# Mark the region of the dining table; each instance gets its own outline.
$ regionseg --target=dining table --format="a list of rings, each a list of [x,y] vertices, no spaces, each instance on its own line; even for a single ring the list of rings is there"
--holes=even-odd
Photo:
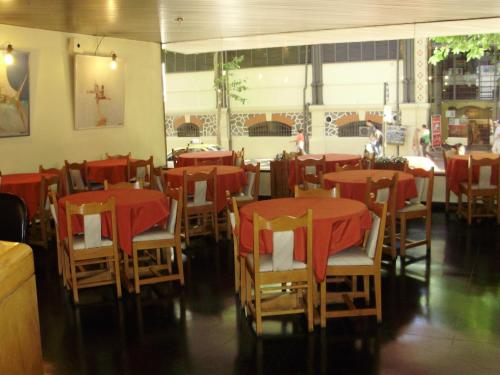
[[[178,166],[180,167],[193,166],[197,164],[197,162],[204,161],[202,162],[210,161],[214,161],[214,165],[218,159],[222,159],[222,164],[229,166],[233,165],[233,151],[201,151],[199,152],[192,152],[184,153],[178,156]]]
[[[468,181],[468,161],[470,155],[474,155],[474,158],[480,159],[487,158],[491,159],[498,158],[499,154],[488,152],[472,152],[471,154],[461,155],[455,155],[448,158],[447,162],[446,171],[448,179],[448,188],[456,194],[459,195],[459,187],[461,183]],[[493,168],[490,179],[491,185],[496,185],[498,181],[498,169]],[[477,183],[479,179],[479,168],[474,168],[473,173],[473,180]]]
[[[310,154],[299,156],[297,160],[316,159],[320,159],[325,156],[326,171],[322,171],[323,174],[335,171],[335,167],[337,163],[341,166],[351,164],[355,164],[360,162],[362,158],[360,155],[352,154],[329,153],[327,154]],[[289,165],[288,186],[292,192],[296,183],[295,168],[295,159],[290,159]]]
[[[320,283],[325,277],[328,257],[352,246],[360,244],[364,237],[365,231],[371,228],[371,216],[367,207],[364,203],[354,200],[339,198],[280,198],[250,203],[241,208],[239,233],[240,243],[240,255],[245,256],[253,251],[253,217],[254,213],[269,220],[282,216],[292,216],[296,217],[304,215],[308,209],[312,209],[313,219],[313,266],[316,279]],[[306,230],[295,230],[294,243],[294,260],[301,261],[306,261]],[[259,236],[261,254],[273,254],[273,239],[271,231],[262,231]]]
[[[116,190],[102,190],[85,192],[69,195],[62,198],[58,201],[58,211],[60,239],[63,240],[68,236],[67,230],[66,203],[77,204],[82,204],[96,202],[104,202],[111,197],[115,197],[118,240],[119,247],[128,254],[132,255],[132,243],[133,237],[149,229],[155,225],[164,223],[167,219],[169,215],[169,202],[163,193],[155,190],[143,189],[118,189]],[[107,214],[102,214],[102,236],[109,236],[112,232],[111,219],[111,215]],[[73,215],[72,222],[73,230],[76,234],[83,232],[83,219],[81,215]]]
[[[57,174],[49,173],[19,173],[17,174],[9,174],[1,176],[0,188],[0,192],[9,193],[13,194],[23,199],[27,207],[29,220],[31,221],[34,217],[40,205],[40,186],[42,177],[50,178],[55,176]]]
[[[241,192],[247,181],[246,174],[242,168],[234,166],[227,166],[195,166],[181,167],[167,170],[164,176],[167,185],[170,184],[170,186],[175,188],[183,186],[183,176],[185,171],[190,174],[202,172],[209,172],[214,168],[216,168],[217,189],[216,196],[216,201],[217,209],[219,212],[223,210],[226,204],[226,190],[233,194]],[[194,191],[194,183],[193,186],[189,186],[190,192]],[[209,196],[213,196],[213,191],[208,191]]]
[[[413,175],[405,172],[386,169],[365,169],[361,170],[351,170],[327,173],[324,177],[325,188],[332,188],[339,183],[340,189],[341,197],[364,202],[366,197],[366,188],[367,178],[370,177],[374,180],[378,180],[384,178],[392,179],[395,173],[399,174],[397,186],[396,203],[396,208],[400,209],[404,207],[407,200],[418,196],[417,188],[415,179]]]
[[[113,184],[120,182],[126,181],[127,171],[128,158],[115,158],[111,159],[100,160],[90,161],[87,162],[87,177],[91,182],[100,183],[104,183],[105,180]]]

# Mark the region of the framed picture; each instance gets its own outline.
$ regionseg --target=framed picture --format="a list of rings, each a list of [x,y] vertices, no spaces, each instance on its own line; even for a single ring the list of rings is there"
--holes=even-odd
[[[0,137],[30,136],[30,104],[29,73],[29,52],[12,51],[13,61],[10,65],[6,64],[4,57],[6,52],[1,52],[0,57]]]
[[[80,55],[76,55],[75,60],[75,129],[79,130],[86,129],[106,128],[113,127],[122,127],[124,124],[124,68],[122,63],[118,60],[114,70],[111,67],[111,58],[107,57]]]

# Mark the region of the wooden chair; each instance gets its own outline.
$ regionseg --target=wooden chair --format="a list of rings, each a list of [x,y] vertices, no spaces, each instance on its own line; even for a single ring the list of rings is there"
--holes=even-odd
[[[104,190],[114,190],[135,189],[143,189],[143,181],[141,180],[136,181],[132,183],[133,182],[119,182],[115,184],[110,184],[106,179],[104,182]]]
[[[65,178],[67,181],[67,193],[70,194],[87,191],[90,190],[90,185],[87,178],[88,172],[87,161],[85,160],[81,163],[70,163],[65,159]]]
[[[452,149],[446,150],[443,149],[443,158],[445,173],[445,211],[449,213],[450,191],[451,191],[449,185],[448,164],[448,159],[456,155],[458,155],[458,151],[454,148],[450,148]]]
[[[309,158],[301,160],[296,155],[294,164],[296,180],[296,184],[305,188],[313,188],[317,187],[316,184],[312,184],[305,181],[316,181],[321,180],[320,173],[324,173],[326,170],[326,157],[324,154],[321,159]]]
[[[286,150],[283,150],[282,155],[282,159],[285,160],[291,160],[295,158],[296,157],[301,156],[303,155],[302,151],[296,152],[286,152]]]
[[[491,184],[490,178],[492,173],[497,172],[500,179],[500,157],[492,158],[484,158],[476,159],[473,155],[469,155],[468,166],[468,180],[459,185],[458,206],[457,215],[466,217],[469,225],[471,225],[473,217],[483,218],[484,217],[495,217],[499,225],[500,223],[500,181],[495,185]],[[467,209],[465,214],[462,204],[464,195],[467,199]],[[479,179],[476,184],[474,180],[474,171],[479,172]]]
[[[127,158],[127,159],[131,157],[131,152],[128,153],[123,155],[118,154],[114,155],[112,155],[106,152],[105,155],[107,160],[108,159],[123,159]]]
[[[395,266],[395,262],[397,257],[396,240],[396,208],[397,186],[399,174],[395,173],[392,179],[384,178],[374,181],[369,176],[367,179],[365,202],[369,202],[373,193],[375,196],[378,203],[387,203],[387,214],[388,218],[385,222],[386,232],[386,241],[383,247],[383,252],[388,254],[391,258],[392,266]]]
[[[340,197],[340,186],[338,183],[335,188],[331,189],[326,189],[321,187],[314,189],[303,189],[296,185],[294,191],[294,198],[310,198],[314,197],[321,198],[331,198]]]
[[[229,191],[226,191],[226,213],[228,220],[228,233],[232,233],[233,243],[234,272],[234,281],[235,293],[240,293],[240,302],[243,307],[245,301],[244,294],[245,291],[244,282],[241,278],[245,275],[243,266],[244,262],[241,261],[241,257],[239,251],[239,243],[240,239],[239,234],[240,220],[238,204],[235,198],[231,196]]]
[[[166,190],[166,185],[164,176],[163,171],[161,167],[158,167],[153,169],[153,174],[152,178],[153,184],[153,189],[157,190],[161,192],[165,192]]]
[[[194,165],[197,166],[208,166],[219,165],[223,165],[223,159],[221,158],[212,159],[200,160],[195,158],[194,161]]]
[[[340,163],[335,163],[335,172],[347,171],[352,170],[359,170],[363,169],[363,165],[361,161],[353,164],[351,163],[341,165]]]
[[[189,173],[185,170],[183,174],[183,196],[184,218],[184,224],[186,243],[188,246],[190,243],[190,236],[207,234],[211,232],[214,233],[217,243],[219,239],[219,232],[217,218],[217,184],[216,169],[215,167],[209,172],[205,172]],[[197,228],[191,228],[190,219],[196,219],[197,224]],[[189,196],[189,186],[194,185],[194,193],[192,197]],[[211,217],[211,231],[208,230],[208,217]],[[213,198],[208,201],[207,193],[212,192]]]
[[[247,178],[247,182],[240,194],[234,196],[240,208],[241,207],[246,204],[257,201],[259,197],[260,175],[260,162],[255,165],[251,164],[243,164],[242,167]]]
[[[172,157],[173,165],[174,163],[174,168],[179,167],[179,156],[184,153],[188,152],[187,149],[182,149],[176,150],[172,149],[172,154],[171,152]]]
[[[400,245],[400,259],[402,268],[417,261],[430,258],[431,238],[432,194],[433,196],[434,168],[432,168],[428,171],[424,169],[416,168],[408,168],[406,171],[414,176],[417,187],[418,196],[412,199],[406,204],[404,208],[397,210],[396,216],[400,226],[400,233],[398,237]],[[424,240],[411,240],[407,238],[408,226],[408,220],[425,219],[426,236]],[[407,249],[416,247],[422,245],[426,245],[426,254],[420,257],[408,256],[406,253]]]
[[[145,160],[133,160],[127,159],[127,181],[131,182],[135,182],[142,179],[144,188],[150,188],[152,185],[152,176],[154,167],[153,160],[153,156],[150,156],[150,158]]]
[[[43,165],[39,165],[38,171],[42,174],[49,174],[60,175],[61,173],[61,169],[55,168],[44,168]]]
[[[262,332],[262,318],[274,315],[297,314],[306,313],[309,332],[313,331],[313,291],[314,287],[312,257],[312,210],[308,209],[306,214],[300,217],[282,216],[269,221],[254,212],[253,219],[253,233],[254,245],[253,252],[247,255],[245,259],[245,265],[246,309],[251,315],[256,324],[256,332],[259,336]],[[293,260],[294,236],[294,230],[304,228],[306,232],[306,263]],[[273,255],[260,254],[260,236],[261,230],[268,230],[273,232]]]
[[[58,265],[58,274],[62,276],[63,266],[63,245],[60,240],[59,233],[58,205],[57,194],[51,191],[48,192],[50,214],[54,222],[54,229],[56,236],[57,263]]]
[[[135,293],[140,293],[140,286],[144,285],[179,280],[181,285],[184,285],[184,277],[181,244],[181,224],[183,204],[182,199],[182,188],[174,189],[168,187],[165,194],[170,203],[170,213],[167,223],[162,227],[154,227],[138,235],[134,236],[132,257],[133,261],[133,271],[134,287]],[[177,266],[177,272],[173,273],[171,248],[175,249],[174,250]],[[128,267],[129,262],[128,255],[124,253],[125,274],[129,276]],[[144,257],[139,257],[140,253],[146,254]]]
[[[387,203],[379,203],[375,201],[375,194],[370,194],[367,202],[372,218],[372,228],[366,232],[362,246],[354,246],[330,256],[328,260],[325,280],[320,283],[320,319],[321,327],[325,327],[327,318],[376,315],[378,323],[382,321],[381,276],[381,260],[387,211]],[[352,283],[345,291],[327,292],[327,284],[333,281],[338,282],[339,278]],[[375,294],[375,301],[374,306],[370,306],[370,278],[373,278]],[[345,309],[327,310],[328,304],[335,304],[342,303],[348,307]],[[356,283],[359,276],[363,276],[363,291],[358,291]],[[357,307],[354,302],[358,298],[364,298],[365,306]]]
[[[32,243],[41,246],[46,249],[48,248],[48,241],[52,233],[50,219],[51,218],[50,209],[49,192],[56,194],[59,192],[59,175],[47,178],[48,177],[42,177],[40,185],[39,196],[39,206],[32,222],[33,227],[38,224],[40,231],[40,241],[29,241]]]
[[[239,151],[233,152],[233,165],[239,167],[243,167],[244,163],[245,165],[244,151],[244,147],[241,147],[243,148]]]
[[[118,240],[116,218],[115,198],[111,197],[105,202],[99,202],[83,204],[74,204],[66,202],[67,239],[64,244],[64,252],[67,268],[64,272],[65,279],[72,291],[75,304],[79,303],[78,289],[104,285],[115,284],[118,297],[121,298],[120,266],[118,250]],[[101,215],[111,215],[111,238],[102,238],[101,233]],[[73,229],[72,220],[74,215],[83,216],[84,226],[83,236],[77,236]]]

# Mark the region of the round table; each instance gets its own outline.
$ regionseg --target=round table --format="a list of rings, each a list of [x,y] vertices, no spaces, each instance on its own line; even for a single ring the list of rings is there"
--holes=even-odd
[[[403,208],[406,200],[416,197],[418,194],[416,184],[413,175],[403,172],[391,170],[380,170],[370,169],[366,170],[354,170],[328,173],[324,175],[325,187],[331,188],[338,183],[340,184],[341,197],[345,198],[354,199],[363,202],[365,201],[366,189],[366,182],[368,177],[377,180],[383,178],[387,178],[391,179],[395,173],[399,173],[397,189],[396,205],[398,209]]]
[[[179,167],[191,166],[195,165],[197,161],[207,161],[211,160],[215,163],[218,158],[222,159],[223,166],[224,165],[230,166],[233,165],[233,151],[207,151],[203,152],[192,152],[186,153],[179,155]]]
[[[120,158],[116,159],[111,159],[91,161],[87,162],[88,174],[88,179],[93,182],[102,183],[106,180],[111,183],[116,183],[126,181],[127,165],[127,158]]]
[[[23,199],[27,207],[29,220],[31,221],[38,210],[40,203],[40,185],[42,176],[49,178],[54,176],[54,174],[28,173],[23,174],[14,174],[4,175],[1,177],[0,192],[11,193]]]
[[[447,162],[446,171],[448,179],[448,186],[455,194],[459,194],[459,185],[463,182],[467,182],[468,178],[468,164],[469,154],[465,155],[456,155],[448,158]],[[495,153],[485,152],[474,152],[470,153],[476,158],[497,158],[499,155]],[[498,180],[498,173],[496,169],[494,169],[491,174],[491,183],[496,185]],[[477,182],[479,178],[479,168],[474,168],[473,173],[474,182]]]
[[[164,194],[158,191],[142,189],[123,189],[125,190],[94,191],[79,193],[67,196],[60,199],[58,203],[59,232],[61,240],[67,238],[66,202],[70,202],[74,204],[80,204],[94,202],[103,202],[113,196],[116,200],[116,216],[118,237],[118,242],[121,249],[131,255],[132,253],[132,240],[134,236],[139,234],[157,224],[163,223],[168,217],[169,213],[169,203]],[[102,234],[108,236],[111,230],[111,215],[104,215],[102,230]],[[74,232],[83,232],[83,222],[82,218],[75,215],[72,222]]]
[[[330,153],[328,154],[313,154],[303,155],[297,158],[300,160],[303,160],[311,158],[317,159],[321,159],[325,155],[326,170],[322,173],[335,172],[335,166],[338,162],[340,165],[353,164],[360,162],[362,156],[353,154],[340,154]],[[291,158],[289,165],[289,170],[288,185],[292,192],[296,183],[295,168],[295,160]]]
[[[253,248],[253,214],[256,213],[267,219],[272,219],[283,215],[300,216],[306,213],[309,208],[313,210],[313,265],[315,274],[318,281],[324,280],[328,256],[360,243],[366,230],[371,228],[371,217],[366,205],[358,201],[340,198],[282,198],[255,202],[244,206],[240,211],[240,253],[243,255],[251,252]],[[305,236],[305,231],[296,231],[294,254],[295,260],[304,261],[306,253]],[[272,253],[272,236],[270,231],[263,231],[260,236],[260,248],[262,253]]]
[[[189,173],[208,172],[214,168],[216,168],[217,182],[217,210],[219,211],[223,210],[226,204],[225,191],[228,190],[232,193],[240,192],[247,182],[247,179],[243,169],[235,166],[190,166],[188,167],[181,167],[167,170],[165,174],[166,183],[173,187],[179,187],[183,186],[183,175],[185,170]],[[209,195],[213,193],[209,191]],[[190,189],[194,189],[192,186]]]

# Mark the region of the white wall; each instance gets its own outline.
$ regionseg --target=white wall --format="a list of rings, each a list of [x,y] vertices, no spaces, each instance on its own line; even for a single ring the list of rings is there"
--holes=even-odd
[[[3,40],[9,40],[17,50],[30,52],[30,123],[31,133],[30,137],[0,138],[0,169],[3,173],[28,172],[37,170],[39,164],[49,167],[60,167],[66,159],[73,161],[100,159],[106,153],[125,153],[130,151],[134,157],[143,158],[153,155],[157,164],[164,164],[165,157],[161,71],[161,50],[158,44],[111,38],[104,38],[96,54],[109,55],[113,50],[125,64],[125,127],[119,128],[74,131],[73,97],[73,59],[68,50],[68,39],[74,35],[90,46],[93,52],[98,41],[96,37],[0,25],[0,34]]]

